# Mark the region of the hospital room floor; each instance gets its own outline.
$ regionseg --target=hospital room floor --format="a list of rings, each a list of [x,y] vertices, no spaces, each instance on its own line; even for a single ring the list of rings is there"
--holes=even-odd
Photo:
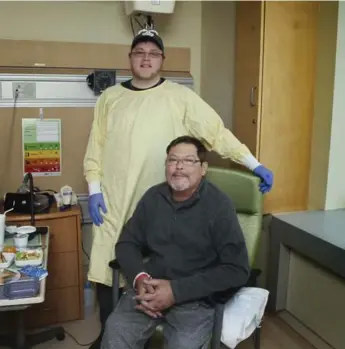
[[[314,349],[314,347],[306,341],[281,320],[275,316],[267,316],[264,320],[262,330],[261,349]],[[64,324],[64,328],[68,332],[81,344],[88,344],[98,336],[99,330],[99,325],[97,315],[97,311],[84,320]],[[61,342],[54,340],[35,346],[34,349],[78,349],[87,348],[91,345],[86,345],[82,346],[77,344],[69,335],[66,335],[66,339]],[[235,349],[253,349],[252,339],[243,342]]]

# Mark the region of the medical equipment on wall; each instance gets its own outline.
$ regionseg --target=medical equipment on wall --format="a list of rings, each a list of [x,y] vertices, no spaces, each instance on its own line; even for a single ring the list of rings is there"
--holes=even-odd
[[[153,17],[152,14],[173,14],[175,7],[175,0],[154,0],[148,1],[137,0],[133,1],[124,1],[125,10],[125,14],[130,17],[130,24],[132,29],[133,37],[137,31],[134,27],[134,21],[139,25],[139,29],[143,29],[150,30],[155,29]],[[141,23],[140,18],[144,17],[145,24]]]
[[[138,13],[143,13],[147,14],[154,13],[167,14],[171,14],[174,12],[175,4],[175,0],[170,1],[168,0],[155,0],[147,1],[138,0],[134,1],[124,1],[125,8],[125,12],[127,16]]]
[[[99,95],[107,88],[116,84],[116,71],[114,70],[109,70],[103,69],[105,70],[96,70],[89,74],[86,79],[88,85],[93,91],[95,95]]]

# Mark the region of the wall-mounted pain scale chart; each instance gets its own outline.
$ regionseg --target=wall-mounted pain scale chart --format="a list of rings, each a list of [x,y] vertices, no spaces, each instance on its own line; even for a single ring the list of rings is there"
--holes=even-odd
[[[40,114],[40,119],[22,119],[22,136],[23,158],[23,172],[26,173],[31,172],[33,176],[56,176],[61,175],[61,119],[55,119],[43,120],[43,110],[41,107]]]

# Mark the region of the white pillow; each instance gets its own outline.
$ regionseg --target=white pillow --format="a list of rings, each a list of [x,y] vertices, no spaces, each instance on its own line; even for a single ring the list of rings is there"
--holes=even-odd
[[[254,287],[243,287],[225,304],[221,340],[228,348],[233,349],[242,341],[248,338],[260,324],[263,316],[268,299],[269,292],[265,289]]]

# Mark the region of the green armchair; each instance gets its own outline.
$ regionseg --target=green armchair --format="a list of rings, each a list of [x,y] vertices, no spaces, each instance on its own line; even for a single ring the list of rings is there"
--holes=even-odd
[[[257,279],[260,274],[260,270],[254,268],[255,259],[262,227],[263,203],[262,195],[258,187],[260,179],[250,173],[234,170],[209,167],[206,178],[229,196],[232,200],[235,206],[240,224],[244,233],[250,262],[252,270],[247,286],[254,287],[257,285]],[[220,349],[222,328],[224,304],[216,304],[215,318],[211,342],[210,343],[210,349]],[[115,259],[108,264],[113,270],[113,303],[115,308],[120,296],[119,287],[119,271],[120,267]],[[162,327],[158,326],[154,334],[147,344],[145,348],[161,348],[163,342]],[[257,328],[253,334],[254,348],[260,349],[260,328]]]

